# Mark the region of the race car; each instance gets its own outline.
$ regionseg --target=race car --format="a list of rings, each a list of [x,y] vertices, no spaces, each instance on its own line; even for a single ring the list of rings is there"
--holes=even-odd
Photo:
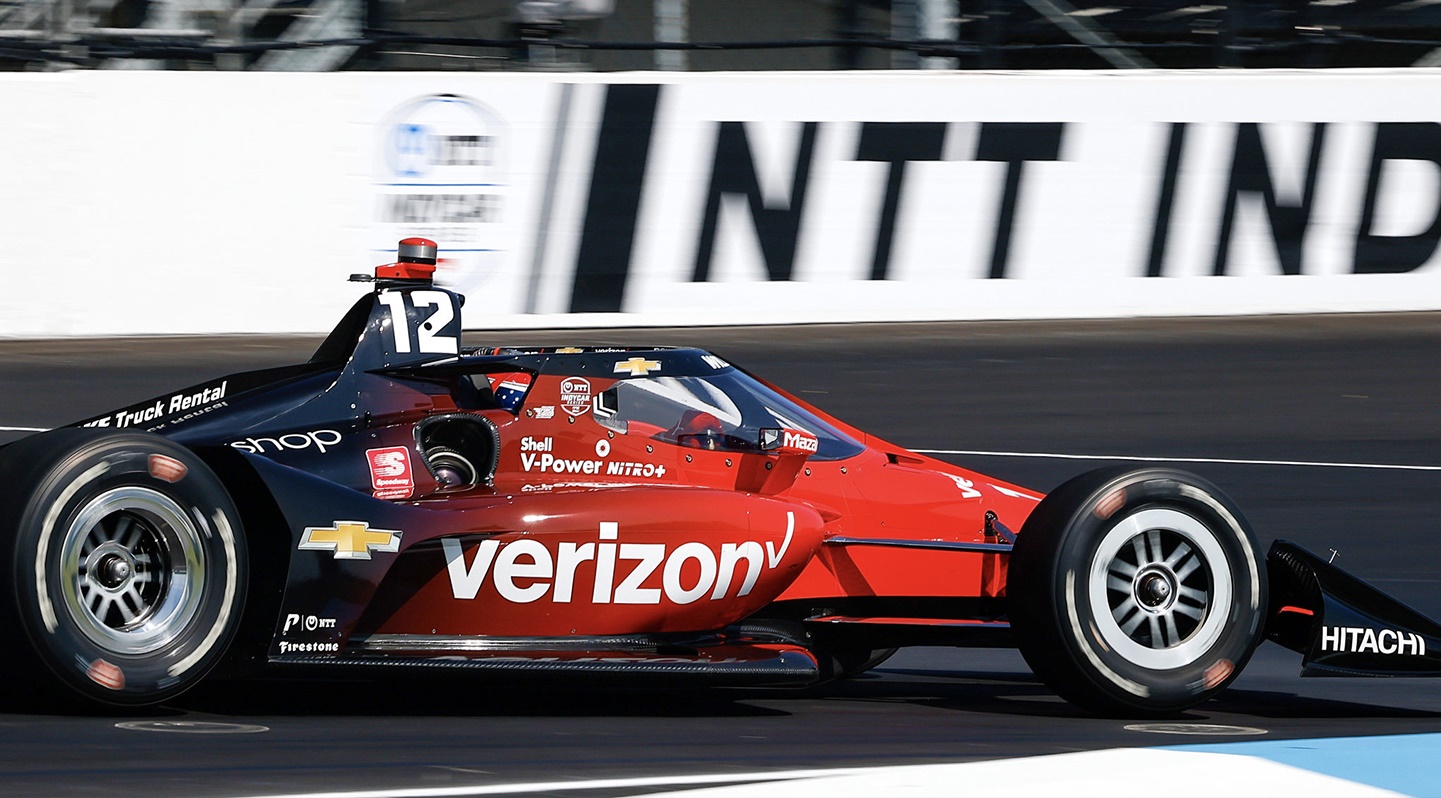
[[[1063,697],[1099,714],[1165,717],[1224,690],[1266,638],[1303,654],[1303,674],[1439,674],[1440,626],[1299,547],[1279,540],[1264,558],[1243,513],[1208,480],[1172,468],[1102,469],[1080,475],[1045,494],[919,454],[862,432],[712,353],[695,348],[462,347],[461,296],[434,283],[437,244],[417,237],[400,242],[397,261],[351,278],[373,283],[306,363],[224,376],[15,441],[0,450],[0,571],[10,580],[0,610],[12,647],[2,666],[13,681],[83,702],[127,707],[169,701],[206,678],[265,674],[471,673],[499,678],[630,679],[649,684],[804,686],[869,670],[903,645],[1017,646],[1036,675]]]

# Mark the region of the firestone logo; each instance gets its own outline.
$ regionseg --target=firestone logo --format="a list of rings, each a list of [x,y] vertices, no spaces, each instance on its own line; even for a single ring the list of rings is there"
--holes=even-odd
[[[664,600],[681,606],[705,599],[716,601],[731,595],[738,597],[749,595],[762,571],[776,569],[786,554],[794,532],[794,513],[787,513],[787,530],[778,549],[773,542],[748,541],[722,544],[718,552],[704,542],[684,542],[672,549],[665,543],[619,543],[619,525],[615,522],[599,522],[598,542],[560,542],[555,554],[537,539],[523,538],[504,543],[494,538],[481,541],[468,565],[459,539],[441,539],[453,596],[461,600],[474,600],[487,580],[503,600],[519,604],[533,603],[547,597],[554,603],[567,604],[576,599],[577,575],[583,564],[591,564],[594,576],[588,587],[590,604],[658,605]],[[698,566],[699,573],[687,579],[683,573],[690,562]],[[661,586],[646,583],[659,571]],[[584,589],[578,601],[586,601]]]

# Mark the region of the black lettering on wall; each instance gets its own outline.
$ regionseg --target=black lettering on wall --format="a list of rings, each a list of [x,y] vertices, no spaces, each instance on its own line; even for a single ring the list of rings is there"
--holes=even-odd
[[[991,259],[989,278],[1004,278],[1024,165],[1027,161],[1059,161],[1059,151],[1065,123],[1002,123],[988,122],[982,123],[978,140],[976,160],[1006,162],[1007,166]]]
[[[1370,164],[1361,221],[1358,230],[1353,267],[1354,273],[1403,273],[1412,271],[1428,261],[1435,252],[1441,239],[1441,198],[1432,198],[1432,207],[1438,207],[1437,215],[1427,230],[1412,236],[1373,236],[1383,161],[1404,159],[1429,161],[1441,168],[1441,125],[1432,122],[1392,123],[1378,123]]]
[[[1217,276],[1225,275],[1238,199],[1241,192],[1260,193],[1267,213],[1282,272],[1288,275],[1298,275],[1302,273],[1303,247],[1313,203],[1326,123],[1313,123],[1303,190],[1299,205],[1283,205],[1278,200],[1270,174],[1259,125],[1255,123],[1239,123],[1216,249],[1213,274]]]
[[[1187,126],[1187,123],[1171,123],[1167,151],[1153,225],[1153,231],[1146,273],[1147,277],[1157,277],[1162,275],[1178,177]]]
[[[607,87],[602,119],[598,136],[589,193],[577,258],[570,308],[570,312],[617,312],[621,310],[634,242],[641,196],[660,89],[659,85],[612,85]]]
[[[892,250],[899,203],[907,161],[939,161],[941,157],[947,124],[925,122],[897,123],[866,122],[862,125],[856,157],[857,161],[877,161],[889,163],[887,182],[879,218],[870,274],[871,280],[883,280],[888,278],[888,266]]]
[[[708,279],[715,242],[722,198],[726,193],[746,196],[769,279],[775,281],[791,280],[800,224],[811,167],[818,122],[807,122],[802,125],[788,204],[780,207],[767,206],[762,195],[744,122],[720,122],[710,182],[707,191],[705,209],[693,272],[693,281],[702,282]]]

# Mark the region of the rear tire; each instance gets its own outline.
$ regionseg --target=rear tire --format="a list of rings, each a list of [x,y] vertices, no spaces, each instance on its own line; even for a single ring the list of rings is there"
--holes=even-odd
[[[15,662],[29,676],[37,676],[64,695],[112,705],[141,705],[167,700],[194,685],[223,655],[239,624],[248,576],[245,542],[239,515],[219,478],[192,452],[156,435],[89,429],[64,429],[30,436],[0,451],[0,574],[8,575],[12,586],[3,610],[8,624],[21,630],[29,645],[16,645]]]
[[[1220,691],[1238,675],[1261,640],[1268,590],[1254,535],[1237,508],[1211,483],[1180,470],[1114,468],[1088,472],[1066,483],[1043,499],[1022,528],[1010,560],[1007,593],[1011,621],[1023,657],[1039,677],[1062,697],[1101,714],[1121,716],[1165,716],[1192,707]]]

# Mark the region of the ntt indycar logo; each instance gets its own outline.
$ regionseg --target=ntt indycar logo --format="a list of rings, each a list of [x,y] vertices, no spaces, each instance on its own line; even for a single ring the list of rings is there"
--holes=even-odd
[[[1321,633],[1321,652],[1368,653],[1387,655],[1404,655],[1425,656],[1427,647],[1425,639],[1417,633],[1390,629],[1377,630],[1367,627],[1353,627],[1323,626]]]
[[[785,556],[794,533],[794,513],[787,513],[787,530],[778,550],[773,542],[748,541],[721,544],[719,551],[701,542],[685,542],[673,548],[663,543],[619,543],[619,525],[615,522],[599,523],[599,542],[560,542],[555,553],[533,537],[504,542],[493,538],[480,542],[472,562],[467,565],[460,540],[448,538],[441,539],[454,598],[462,600],[474,600],[488,580],[502,600],[525,605],[548,597],[551,602],[561,604],[587,601],[585,586],[577,592],[577,572],[594,572],[587,600],[593,604],[659,605],[662,599],[681,606],[705,599],[713,601],[749,595],[762,571],[776,569]],[[661,586],[646,585],[659,572]]]

